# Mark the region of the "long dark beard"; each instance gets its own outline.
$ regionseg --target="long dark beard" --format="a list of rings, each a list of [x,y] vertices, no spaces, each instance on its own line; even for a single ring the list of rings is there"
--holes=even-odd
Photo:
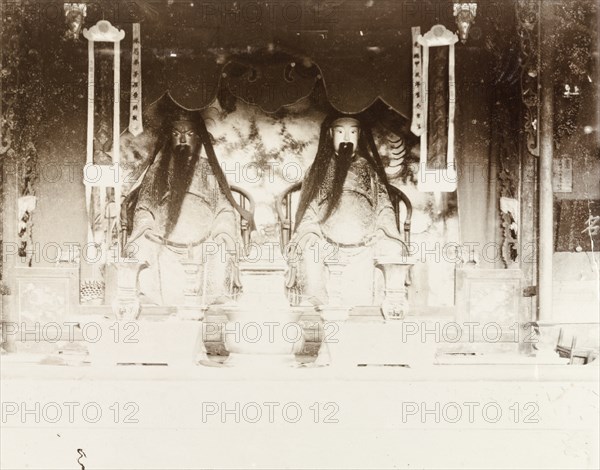
[[[341,143],[338,153],[334,158],[334,169],[333,180],[331,181],[331,185],[328,189],[328,195],[326,203],[326,209],[320,222],[325,222],[336,209],[340,202],[343,191],[343,186],[353,159],[353,153],[354,149],[352,143]]]
[[[192,153],[190,146],[178,146],[171,152],[167,173],[167,186],[170,192],[167,210],[167,221],[164,236],[168,238],[176,224],[179,218],[184,197],[190,186],[199,158],[199,153]]]
[[[321,125],[317,153],[306,178],[302,183],[302,189],[295,219],[295,229],[298,228],[311,202],[317,198],[321,190],[325,189],[326,193],[331,193],[325,214],[324,219],[328,218],[339,203],[343,189],[343,183],[351,164],[351,159],[336,157],[333,148],[333,141],[329,131],[332,123],[339,115],[335,113],[326,118]],[[361,126],[361,134],[359,138],[357,153],[367,161],[376,172],[384,186],[388,189],[389,183],[384,170],[384,166],[378,153],[371,131],[369,127]],[[334,177],[330,179],[330,173],[332,165],[334,169]],[[331,163],[333,159],[337,159],[335,163]],[[328,183],[334,180],[333,184]]]

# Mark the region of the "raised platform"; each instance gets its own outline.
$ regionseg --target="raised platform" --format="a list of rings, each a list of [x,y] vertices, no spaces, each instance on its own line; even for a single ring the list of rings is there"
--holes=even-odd
[[[484,354],[515,354],[520,351],[524,356],[533,354],[538,349],[555,350],[562,329],[563,341],[569,347],[573,337],[577,337],[577,347],[589,351],[590,357],[597,356],[599,340],[599,323],[545,323],[537,325],[538,334],[531,325],[521,324],[503,325],[493,322],[459,322],[449,315],[416,313],[408,316],[402,321],[392,320],[385,322],[379,310],[374,307],[352,309],[348,323],[356,332],[351,338],[358,349],[380,342],[410,344],[427,347],[439,354],[447,353],[459,356],[478,356]],[[122,342],[137,331],[130,325],[120,326],[118,332],[111,324],[112,312],[106,307],[90,307],[86,314],[73,315],[61,322],[31,325],[16,325],[27,329],[14,331],[10,334],[17,339],[17,351],[53,355],[78,349],[85,351],[89,344],[89,337],[97,334],[97,329],[82,335],[82,325],[91,323],[102,324],[111,331],[106,332],[112,337],[119,333],[115,342]],[[325,325],[313,308],[305,308],[300,322],[304,329],[305,345],[302,356],[316,356],[325,335],[333,332],[333,325]],[[214,355],[227,355],[223,342],[223,330],[228,318],[215,306],[206,313],[203,330],[203,337],[208,353]],[[144,310],[141,321],[155,325],[169,319],[176,309],[152,307]],[[176,337],[162,339],[157,336],[156,349],[168,349],[170,343],[177,342]],[[275,326],[275,332],[281,332],[283,324]],[[262,324],[258,317],[256,323]]]
[[[78,460],[87,468],[118,469],[285,468],[462,468],[577,469],[598,468],[598,366],[493,365],[462,364],[416,369],[393,367],[358,367],[347,371],[324,368],[280,369],[276,371],[200,367],[120,366],[111,368],[50,366],[28,363],[25,355],[15,354],[1,357],[0,385],[3,407],[0,459],[1,468],[59,469],[77,468]]]

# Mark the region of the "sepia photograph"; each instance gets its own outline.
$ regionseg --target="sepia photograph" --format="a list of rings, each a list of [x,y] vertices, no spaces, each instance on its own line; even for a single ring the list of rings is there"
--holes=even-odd
[[[416,469],[594,470],[600,465],[600,5],[596,0],[81,0],[0,0],[0,470]]]

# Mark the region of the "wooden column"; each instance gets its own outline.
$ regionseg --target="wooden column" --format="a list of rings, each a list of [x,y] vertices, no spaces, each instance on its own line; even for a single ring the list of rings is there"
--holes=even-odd
[[[519,60],[521,64],[521,121],[522,137],[520,144],[521,167],[519,192],[520,212],[519,240],[520,250],[518,260],[522,275],[522,294],[520,305],[519,321],[528,332],[530,328],[530,322],[535,321],[537,316],[538,215],[539,198],[538,183],[539,135],[539,88],[540,66],[539,60],[540,36],[540,0],[519,0],[516,5],[517,32],[520,44]],[[532,354],[532,343],[528,341],[519,341],[519,351],[525,354]]]
[[[537,269],[537,230],[538,224],[537,209],[538,205],[537,182],[537,168],[538,158],[531,154],[527,148],[526,142],[523,141],[520,148],[521,161],[520,205],[521,209],[520,241],[521,251],[519,258],[521,270],[523,274],[523,291],[521,301],[520,324],[526,324],[537,319],[537,296],[535,292]],[[520,342],[520,351],[526,354],[531,353],[531,342]]]
[[[2,343],[5,350],[11,352],[16,352],[16,336],[12,334],[7,335],[6,324],[17,321],[16,288],[15,270],[17,255],[18,243],[17,230],[17,208],[18,174],[16,153],[9,151],[4,155],[1,169],[3,173],[2,186],[3,207],[2,222],[3,248],[2,281],[10,294],[1,296],[2,308]]]
[[[597,148],[600,148],[600,34],[596,34],[597,41],[595,59],[596,57],[596,100],[597,104],[596,111],[596,121],[595,125],[596,141]],[[600,31],[600,11],[596,11],[596,31]]]
[[[539,193],[539,242],[538,279],[538,321],[552,321],[552,266],[554,246],[553,233],[553,199],[552,176],[554,138],[553,134],[554,126],[553,53],[552,30],[554,2],[541,1],[541,30],[540,53],[541,68],[540,77],[540,150],[538,169]]]
[[[14,334],[7,335],[6,324],[10,322],[16,322],[18,314],[16,307],[16,284],[15,273],[18,245],[17,210],[18,188],[18,179],[17,156],[15,149],[15,133],[9,124],[14,124],[14,111],[17,101],[16,94],[19,82],[17,68],[19,63],[18,58],[20,41],[8,40],[17,33],[17,25],[21,18],[19,9],[13,8],[10,17],[7,13],[5,2],[0,2],[0,45],[2,66],[6,74],[0,82],[0,116],[3,120],[0,124],[0,169],[2,176],[0,191],[2,200],[1,213],[2,235],[0,239],[2,243],[2,282],[8,291],[8,295],[0,295],[0,301],[1,342],[3,348],[10,353],[16,351],[16,338]]]

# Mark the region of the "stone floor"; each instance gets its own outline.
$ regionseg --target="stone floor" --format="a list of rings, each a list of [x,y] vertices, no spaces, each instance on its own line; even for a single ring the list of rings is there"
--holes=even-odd
[[[326,332],[322,324],[317,335],[304,324],[306,344],[292,368],[259,361],[248,367],[229,366],[221,332],[204,336],[212,368],[180,360],[160,362],[179,347],[191,358],[198,354],[200,333],[198,322],[152,322],[140,326],[135,345],[125,341],[130,326],[91,316],[86,320],[100,326],[101,341],[92,340],[81,321],[74,341],[50,343],[34,336],[18,344],[18,352],[0,357],[0,387],[2,406],[0,441],[0,469],[94,469],[310,468],[579,469],[598,468],[599,376],[598,360],[587,365],[571,365],[553,353],[558,332],[553,330],[546,348],[535,357],[517,353],[530,332],[506,328],[486,340],[478,330],[456,342],[456,324],[447,318],[407,319],[403,322],[383,322],[378,316],[360,313],[335,332],[339,343],[332,343],[333,365],[318,368],[315,358]],[[117,348],[124,355],[121,366],[101,360]]]
[[[599,372],[597,362],[586,366],[544,365],[538,359],[504,355],[462,356],[450,355],[438,358],[438,365],[407,367],[366,366],[358,367],[243,368],[147,366],[77,366],[40,364],[49,356],[23,353],[4,355],[0,360],[0,388],[2,400],[2,431],[0,435],[0,468],[56,469],[85,468],[94,469],[309,468],[466,468],[573,469],[598,468]]]

